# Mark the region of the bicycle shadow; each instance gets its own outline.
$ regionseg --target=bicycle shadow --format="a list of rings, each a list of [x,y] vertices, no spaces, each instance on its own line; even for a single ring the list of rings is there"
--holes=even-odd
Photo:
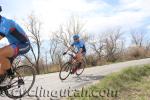
[[[74,81],[92,81],[99,80],[105,77],[101,75],[88,74],[90,75],[88,75],[76,76],[75,78],[76,80]]]
[[[103,79],[105,76],[99,75],[89,74],[85,74],[87,75],[75,76],[77,75],[73,76],[71,77],[73,78],[69,78],[63,81],[63,82],[67,82],[65,83],[70,82],[79,82],[77,83],[82,82],[90,82],[90,83],[94,81]]]

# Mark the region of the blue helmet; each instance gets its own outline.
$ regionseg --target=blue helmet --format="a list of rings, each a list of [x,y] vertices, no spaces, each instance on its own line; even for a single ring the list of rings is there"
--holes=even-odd
[[[73,37],[73,39],[78,39],[79,37],[78,33],[77,35],[76,33]]]
[[[0,13],[2,10],[1,5],[0,7]]]

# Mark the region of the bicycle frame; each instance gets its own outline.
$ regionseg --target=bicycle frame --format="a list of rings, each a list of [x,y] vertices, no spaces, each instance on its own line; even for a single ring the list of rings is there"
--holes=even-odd
[[[72,54],[68,53],[68,54],[70,57],[69,61],[72,65],[73,64],[77,62],[76,57]]]
[[[18,66],[21,61],[21,57],[19,55],[18,58],[16,62],[15,61],[13,66],[14,67]]]
[[[70,59],[62,65],[59,73],[59,76],[61,80],[65,80],[70,74],[72,74],[76,73],[77,76],[81,75],[84,70],[85,66],[86,66],[84,62],[84,60],[82,64],[84,65],[80,66],[80,69],[78,65],[79,65],[79,64],[77,60],[75,55],[73,55],[77,53],[71,52],[73,53],[68,53],[66,54],[70,56]]]

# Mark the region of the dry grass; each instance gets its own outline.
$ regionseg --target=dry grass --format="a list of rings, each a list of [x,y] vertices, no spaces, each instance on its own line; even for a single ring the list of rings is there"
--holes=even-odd
[[[68,99],[71,100],[150,100],[150,69],[150,65],[146,65],[142,67],[139,67],[129,68],[117,73],[114,73],[109,75],[98,83],[99,84],[94,85],[90,87],[89,87],[85,89],[89,91],[98,90],[106,90],[108,89],[113,91],[117,91],[117,95],[115,96],[111,96],[105,95],[105,97],[100,96],[96,97],[90,96],[92,97],[73,97]]]

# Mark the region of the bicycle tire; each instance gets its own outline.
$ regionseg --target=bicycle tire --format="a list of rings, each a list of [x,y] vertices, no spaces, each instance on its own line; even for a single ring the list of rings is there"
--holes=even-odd
[[[61,80],[65,80],[70,74],[71,68],[71,64],[68,62],[63,65],[62,66],[59,73],[59,77]],[[68,72],[65,77],[62,77],[62,72],[64,71]]]
[[[14,69],[14,71],[17,77],[14,78],[18,78],[18,81],[20,76],[22,77],[26,77],[27,78],[34,77],[30,80],[32,81],[30,85],[27,89],[25,87],[25,92],[23,89],[23,93],[21,93],[17,96],[14,95],[13,90],[10,94],[9,90],[10,89],[8,89],[4,91],[7,97],[8,96],[10,98],[16,99],[21,98],[27,94],[31,89],[33,86],[35,82],[35,71],[33,67],[26,65],[21,65],[23,66],[19,66]],[[22,73],[18,71],[22,69],[25,71],[24,72],[24,73],[22,71]],[[27,70],[25,70],[23,69],[28,68],[29,68],[28,73]],[[31,75],[29,77],[29,71],[31,71]],[[23,74],[26,76],[21,76],[21,74]],[[20,88],[18,84],[18,90]],[[25,81],[24,79],[26,78],[22,79]],[[11,86],[10,90],[12,88]],[[27,84],[26,82],[25,84]]]
[[[83,58],[82,63],[80,67],[80,69],[77,69],[76,74],[77,76],[80,76],[82,74],[86,66],[86,61]],[[81,70],[80,69],[81,69]],[[80,70],[80,71],[79,71]],[[81,72],[80,71],[81,71]]]

